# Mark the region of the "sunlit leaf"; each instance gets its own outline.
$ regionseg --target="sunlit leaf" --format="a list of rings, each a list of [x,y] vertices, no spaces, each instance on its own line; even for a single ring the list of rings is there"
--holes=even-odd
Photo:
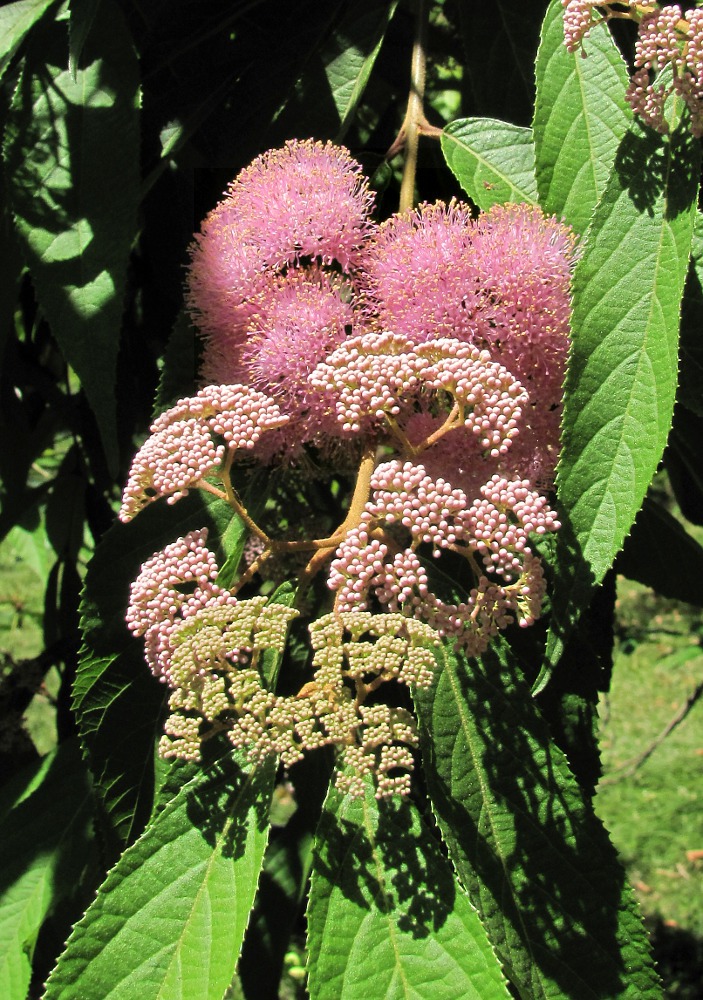
[[[546,668],[537,686],[545,684],[551,668],[557,662],[574,618],[588,605],[593,588],[600,582],[624,542],[664,450],[671,423],[677,381],[678,317],[691,244],[699,170],[699,145],[681,130],[665,138],[635,125],[622,142],[614,168],[585,239],[573,279],[573,341],[565,387],[562,448],[557,483],[563,526],[558,535],[556,581]]]
[[[625,99],[628,76],[624,62],[604,22],[596,26],[584,41],[583,49],[571,54],[565,49],[563,28],[564,8],[560,0],[552,0],[545,18],[536,66],[536,93],[534,131],[537,182],[540,204],[547,213],[562,217],[580,233],[584,232],[609,176],[619,144],[632,120],[632,112]]]
[[[537,189],[534,174],[534,151],[532,130],[492,119],[470,118],[455,121],[446,127],[442,135],[442,147],[447,163],[468,196],[481,210],[486,211],[495,204],[524,202],[537,203]]]
[[[110,872],[96,899],[69,939],[68,945],[48,983],[46,1000],[78,1000],[108,996],[115,1000],[164,1000],[178,997],[188,1000],[220,1000],[231,980],[251,908],[268,835],[268,814],[275,761],[244,771],[226,757],[184,787]]]
[[[0,8],[0,78],[3,76],[12,58],[29,31],[45,12],[57,0],[17,0],[17,2],[6,4]]]

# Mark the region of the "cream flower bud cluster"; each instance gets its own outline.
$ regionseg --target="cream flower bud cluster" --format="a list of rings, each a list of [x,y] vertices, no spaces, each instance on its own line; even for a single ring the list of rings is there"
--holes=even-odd
[[[454,489],[443,479],[433,480],[421,465],[395,460],[380,465],[371,479],[371,494],[359,521],[336,550],[327,585],[336,592],[335,607],[340,613],[370,610],[375,601],[383,607],[428,622],[438,633],[472,656],[484,651],[491,637],[514,621],[527,626],[538,617],[545,589],[541,565],[529,546],[529,534],[556,531],[560,524],[544,497],[530,488],[528,480],[511,481],[496,474],[480,488],[480,495],[472,504],[461,489]],[[445,601],[432,591],[430,576],[416,550],[423,544],[431,546],[432,555],[438,559],[447,548],[466,559],[476,579],[467,599],[456,604]]]
[[[158,417],[151,426],[151,434],[134,458],[119,513],[120,521],[128,522],[147,505],[162,496],[171,504],[185,496],[189,490],[216,473],[222,464],[227,451],[248,450],[255,448],[263,432],[282,426],[289,420],[270,397],[248,386],[236,385],[206,386],[196,396],[182,399]]]
[[[367,693],[386,681],[423,686],[431,684],[435,662],[433,647],[439,640],[428,624],[397,614],[374,615],[356,612],[326,615],[310,625],[314,675],[295,697],[279,697],[265,687],[258,665],[264,651],[284,652],[289,625],[299,612],[260,596],[241,601],[216,585],[217,565],[206,545],[206,529],[182,537],[148,559],[131,589],[128,622],[133,634],[145,637],[148,663],[155,675],[172,689],[168,704],[170,710],[158,748],[162,757],[199,761],[203,740],[220,731],[254,763],[276,754],[288,768],[301,759],[305,751],[331,745],[340,749],[347,763],[353,760],[355,779],[340,778],[341,788],[354,794],[364,794],[359,776],[374,773],[379,798],[408,793],[417,737],[413,716],[403,708],[363,704]]]
[[[434,675],[435,659],[433,649],[438,643],[437,635],[428,625],[396,614],[373,615],[362,611],[325,615],[310,625],[311,644],[314,650],[313,665],[316,669],[312,682],[301,691],[313,706],[323,734],[322,741],[332,743],[342,750],[335,782],[342,791],[355,796],[364,796],[364,776],[373,775],[378,799],[408,794],[414,762],[411,749],[417,745],[416,723],[410,711],[381,704],[365,705],[362,701],[366,685],[394,680],[407,685],[430,686]]]

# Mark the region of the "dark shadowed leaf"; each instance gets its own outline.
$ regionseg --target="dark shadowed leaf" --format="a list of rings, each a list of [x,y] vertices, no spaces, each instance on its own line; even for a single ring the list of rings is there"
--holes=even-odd
[[[309,986],[311,1000],[366,1000],[370,997],[446,1000],[498,1000],[509,996],[500,969],[479,917],[453,876],[452,869],[416,807],[408,801],[376,801],[372,779],[367,777],[364,799],[344,796],[331,786],[317,834],[308,914]]]

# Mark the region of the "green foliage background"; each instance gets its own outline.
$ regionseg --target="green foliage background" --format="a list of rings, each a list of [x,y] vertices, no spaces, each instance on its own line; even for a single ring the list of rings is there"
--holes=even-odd
[[[703,524],[703,476],[700,459],[703,230],[697,208],[701,152],[672,106],[670,136],[656,136],[634,121],[623,96],[628,74],[621,51],[603,26],[586,42],[587,58],[565,52],[559,0],[498,0],[481,6],[456,0],[428,4],[426,111],[443,136],[421,140],[416,199],[468,197],[479,210],[507,200],[525,200],[565,218],[581,236],[558,489],[563,528],[549,557],[552,606],[546,628],[510,638],[476,663],[441,652],[436,686],[416,697],[425,770],[413,803],[400,807],[328,793],[329,761],[300,764],[297,811],[287,823],[268,825],[274,766],[251,769],[216,746],[206,767],[162,763],[154,755],[165,698],[123,622],[129,584],[145,557],[183,531],[207,524],[222,564],[236,565],[244,541],[227,508],[192,496],[173,509],[154,505],[129,526],[114,524],[121,486],[153,412],[195,385],[197,342],[182,309],[182,277],[191,235],[228,182],[254,155],[290,137],[346,142],[372,179],[382,217],[397,209],[401,161],[384,159],[403,122],[418,7],[407,0],[352,0],[326,5],[278,0],[120,0],[20,0],[0,7],[0,112],[3,130],[0,319],[1,562],[11,581],[1,603],[11,639],[3,653],[0,836],[7,860],[0,888],[0,995],[13,1000],[37,996],[60,955],[44,995],[53,1000],[83,997],[276,997],[290,939],[298,940],[306,905],[310,997],[654,998],[662,995],[635,900],[591,801],[600,772],[595,709],[612,671],[613,568],[671,598],[702,604],[703,550],[666,495],[647,491],[663,457],[677,501],[689,522]],[[55,713],[38,714],[37,692]]]

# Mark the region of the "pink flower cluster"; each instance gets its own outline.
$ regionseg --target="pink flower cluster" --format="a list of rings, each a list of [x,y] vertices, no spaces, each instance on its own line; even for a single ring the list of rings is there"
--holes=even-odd
[[[665,105],[669,96],[674,93],[682,98],[690,113],[692,134],[699,138],[703,135],[703,10],[694,7],[684,12],[679,4],[657,6],[655,0],[630,0],[626,3],[598,3],[593,0],[561,0],[565,8],[564,20],[565,42],[569,51],[576,51],[593,25],[604,18],[630,16],[639,22],[634,62],[635,68],[625,95],[633,110],[645,123],[662,134],[668,133],[669,127],[665,117]],[[665,84],[661,75],[667,68],[671,70],[671,81]]]
[[[174,503],[219,471],[228,450],[233,453],[241,449],[250,451],[256,447],[262,434],[286,423],[289,418],[270,397],[246,385],[205,386],[195,397],[184,398],[160,415],[151,426],[151,434],[134,458],[118,516],[121,521],[128,522],[147,505],[160,497],[166,497],[168,503]]]
[[[351,529],[337,550],[330,572],[329,587],[336,592],[336,608],[342,612],[371,609],[375,605],[428,622],[442,636],[453,639],[455,646],[474,656],[485,650],[491,637],[514,621],[525,627],[538,618],[545,587],[540,564],[529,546],[528,535],[556,531],[560,525],[544,497],[531,489],[529,481],[511,481],[496,475],[481,488],[479,498],[472,503],[465,494],[442,479],[432,480],[423,466],[395,460],[379,465],[371,480],[372,493],[357,526]],[[442,599],[431,590],[431,570],[425,569],[417,550],[424,544],[436,559],[449,550],[466,561],[476,581],[466,600],[453,604]]]
[[[197,760],[202,740],[221,730],[254,761],[275,753],[289,767],[308,749],[334,744],[349,765],[337,777],[344,790],[359,795],[366,773],[376,775],[378,797],[408,792],[416,736],[410,713],[365,699],[388,681],[419,686],[430,684],[439,636],[473,656],[483,651],[492,636],[514,622],[528,626],[539,616],[545,589],[543,573],[528,536],[557,530],[559,523],[540,490],[551,487],[556,460],[562,382],[569,343],[569,285],[575,238],[568,228],[529,205],[500,206],[474,220],[467,205],[423,205],[377,226],[371,220],[372,197],[360,168],[347,151],[327,143],[293,141],[260,157],[238,176],[195,239],[188,279],[188,306],[205,339],[203,374],[210,384],[159,416],[133,463],[119,518],[128,521],[160,496],[172,504],[196,487],[227,500],[249,530],[257,548],[232,592],[221,588],[205,531],[190,532],[147,560],[131,588],[128,627],[145,640],[147,663],[172,690],[161,753]],[[234,459],[246,454],[265,464],[284,463],[301,469],[295,489],[304,490],[308,449],[315,449],[322,469],[340,455],[359,470],[348,513],[328,538],[278,540],[255,524],[231,483]],[[302,555],[307,562],[303,582],[330,563],[328,585],[335,595],[334,611],[310,625],[313,677],[292,699],[267,691],[257,667],[260,654],[269,648],[282,652],[293,611],[259,597],[240,598],[264,565]],[[451,593],[437,582],[455,577]]]
[[[457,203],[425,205],[375,226],[371,219],[372,198],[359,166],[344,149],[328,144],[292,141],[281,148],[264,154],[238,176],[224,199],[207,218],[193,245],[187,295],[191,313],[205,340],[202,374],[209,383],[242,382],[271,396],[292,421],[260,450],[261,461],[295,457],[306,443],[324,449],[358,431],[355,420],[335,422],[335,394],[313,372],[336,351],[363,337],[358,357],[380,350],[387,332],[418,345],[451,339],[489,352],[492,360],[505,366],[530,394],[531,403],[523,418],[522,472],[550,484],[557,455],[561,390],[569,341],[570,275],[574,251],[573,232],[535,207],[523,205],[499,206],[474,221],[468,206]],[[396,382],[406,373],[399,369]]]

